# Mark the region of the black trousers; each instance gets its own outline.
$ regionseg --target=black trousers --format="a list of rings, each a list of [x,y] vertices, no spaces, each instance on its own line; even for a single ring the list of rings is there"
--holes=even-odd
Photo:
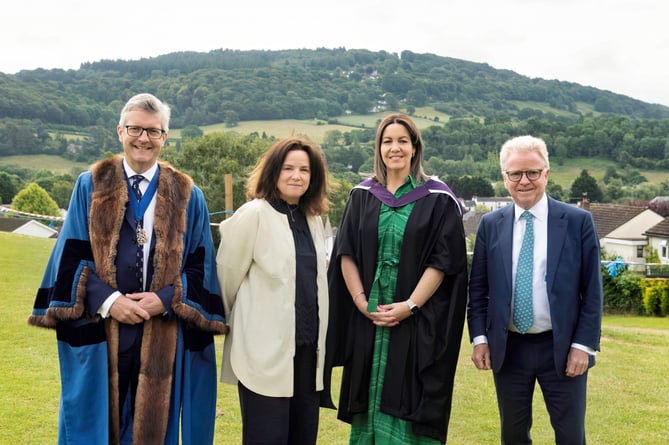
[[[585,445],[585,421],[587,373],[574,378],[568,377],[563,373],[556,372],[553,355],[553,340],[551,332],[536,334],[520,334],[509,332],[506,356],[502,368],[494,376],[497,394],[501,425],[502,445],[527,445],[532,444],[530,432],[532,421],[532,404],[535,382],[539,383],[554,432],[556,445]]]
[[[316,345],[298,346],[294,359],[294,392],[292,397],[271,397],[258,394],[248,389],[240,382],[238,386],[243,428],[243,445],[312,445],[316,444],[318,430],[320,395],[315,389],[316,369]]]
[[[119,386],[119,413],[121,438],[132,438],[132,425],[134,417],[136,396],[140,366],[143,324],[133,325],[120,324],[119,328],[120,332],[118,360]]]

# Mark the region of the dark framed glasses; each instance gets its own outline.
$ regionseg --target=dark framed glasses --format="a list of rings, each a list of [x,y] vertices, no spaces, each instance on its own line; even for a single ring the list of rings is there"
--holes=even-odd
[[[528,170],[506,171],[505,173],[510,181],[517,182],[521,181],[523,174],[529,179],[527,180],[533,181],[538,180],[545,169],[531,169],[533,170]]]

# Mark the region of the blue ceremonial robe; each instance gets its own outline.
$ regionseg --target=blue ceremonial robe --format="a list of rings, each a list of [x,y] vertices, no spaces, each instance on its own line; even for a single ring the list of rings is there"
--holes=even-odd
[[[117,357],[119,345],[119,323],[109,318],[103,320],[96,314],[98,301],[91,295],[92,289],[108,289],[129,292],[119,256],[129,249],[130,240],[123,234],[132,218],[128,218],[128,190],[120,155],[97,163],[89,171],[81,174],[74,188],[67,216],[47,266],[30,319],[30,324],[56,329],[62,386],[59,419],[59,444],[124,443],[152,443],[179,444],[179,431],[184,444],[213,444],[217,379],[213,335],[226,332],[223,306],[216,276],[215,255],[207,207],[202,193],[187,176],[165,163],[160,162],[153,237],[147,283],[164,301],[172,301],[166,315],[144,322],[139,334],[142,338],[141,365],[134,420],[131,428],[121,429],[128,419],[119,419]],[[124,418],[129,414],[129,408],[123,407]]]

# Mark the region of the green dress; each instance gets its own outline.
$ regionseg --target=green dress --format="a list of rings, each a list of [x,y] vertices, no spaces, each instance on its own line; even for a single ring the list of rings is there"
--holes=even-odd
[[[380,403],[385,371],[391,327],[381,327],[377,326],[375,330],[375,339],[370,384],[369,406],[368,413],[353,415],[349,444],[354,445],[432,445],[441,444],[438,440],[413,434],[410,422],[381,412]],[[405,227],[415,203],[411,203],[395,210],[381,203],[378,228],[378,247],[377,268],[368,303],[368,312],[376,312],[378,304],[389,304],[393,302],[398,272],[399,259]],[[409,175],[404,183],[394,194],[398,198],[417,187]]]

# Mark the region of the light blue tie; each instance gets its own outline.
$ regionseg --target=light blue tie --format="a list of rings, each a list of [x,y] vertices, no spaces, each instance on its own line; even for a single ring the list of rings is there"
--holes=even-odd
[[[526,220],[524,237],[518,259],[516,272],[513,317],[513,322],[517,329],[523,334],[527,332],[533,323],[532,285],[533,281],[533,247],[534,243],[533,224],[533,216],[529,211],[525,211],[521,216]]]

